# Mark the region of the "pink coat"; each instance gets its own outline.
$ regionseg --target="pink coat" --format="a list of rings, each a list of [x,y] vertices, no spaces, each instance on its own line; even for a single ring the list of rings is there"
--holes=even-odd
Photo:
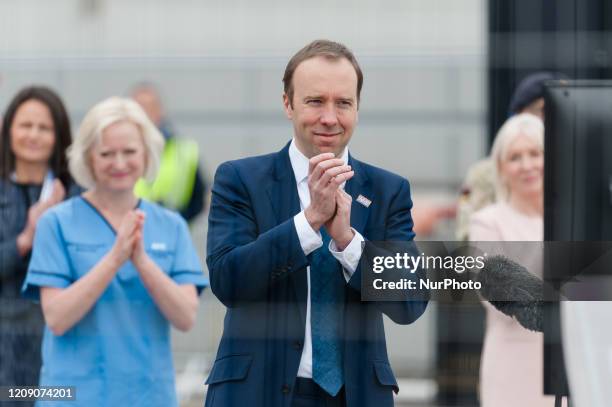
[[[483,302],[486,312],[486,330],[480,366],[480,398],[482,407],[550,407],[554,405],[554,396],[543,396],[543,334],[524,329],[517,321],[499,312],[487,302]],[[470,222],[469,235],[471,241],[543,241],[543,219],[539,217],[530,217],[518,212],[505,202],[494,204],[484,208],[473,215]],[[518,261],[536,274],[541,273],[541,258],[536,246],[533,254],[520,253]]]

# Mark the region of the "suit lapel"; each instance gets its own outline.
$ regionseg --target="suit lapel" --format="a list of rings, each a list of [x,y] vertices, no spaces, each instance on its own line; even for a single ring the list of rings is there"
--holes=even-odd
[[[298,193],[294,175],[289,158],[288,145],[276,154],[275,160],[274,173],[272,176],[273,181],[267,190],[268,196],[270,200],[276,220],[277,225],[285,221],[296,214],[300,211],[300,206]]]
[[[300,205],[295,178],[288,153],[289,143],[283,149],[276,154],[275,159],[274,174],[272,174],[272,182],[267,191],[276,220],[277,225],[291,218],[300,212]],[[306,306],[308,291],[307,274],[305,269],[292,272],[289,278],[294,289],[298,304],[299,311],[302,319],[302,323],[305,324],[306,316]]]
[[[351,226],[365,237],[365,230],[370,212],[370,208],[365,206],[356,200],[360,195],[374,202],[375,197],[372,194],[372,187],[371,182],[361,162],[349,155],[349,162],[355,173],[352,179],[348,181],[345,187],[345,191],[352,197],[351,212]],[[355,307],[350,305],[355,301],[359,302],[360,296],[346,284],[345,289],[344,328],[345,332],[353,332],[359,329],[361,319],[358,312]],[[344,341],[344,348],[345,354],[350,354],[354,341]],[[346,372],[351,372],[352,358],[345,358],[344,364]]]
[[[349,156],[349,162],[355,173],[354,177],[348,181],[345,187],[345,191],[352,197],[351,212],[351,226],[363,235],[368,218],[370,209],[356,200],[360,195],[370,200],[373,200],[371,183],[363,165],[351,156]]]

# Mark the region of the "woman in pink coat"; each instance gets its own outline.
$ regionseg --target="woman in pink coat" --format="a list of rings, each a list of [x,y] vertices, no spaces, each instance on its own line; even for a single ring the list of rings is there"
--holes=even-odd
[[[470,223],[469,234],[471,241],[543,241],[543,182],[544,162],[543,123],[538,117],[524,112],[507,120],[498,132],[491,151],[491,158],[495,166],[496,203],[484,208],[473,215]],[[480,368],[480,395],[482,407],[514,407],[518,406],[533,407],[549,407],[554,405],[554,396],[543,396],[543,334],[524,329],[516,320],[503,314],[485,301],[486,317],[486,330]],[[538,244],[526,245],[510,244],[504,247],[504,254],[513,257],[508,251],[516,251],[514,258],[534,273],[541,273],[541,256]]]

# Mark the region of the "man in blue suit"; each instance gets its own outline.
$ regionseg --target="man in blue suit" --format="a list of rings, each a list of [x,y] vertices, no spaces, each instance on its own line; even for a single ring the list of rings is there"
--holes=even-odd
[[[397,302],[366,302],[361,299],[361,267],[359,263],[363,241],[410,241],[414,238],[409,185],[405,179],[357,160],[349,155],[347,146],[357,122],[359,99],[363,76],[355,57],[344,45],[320,39],[309,44],[289,60],[284,77],[284,109],[294,128],[293,140],[279,152],[223,163],[215,174],[209,220],[207,261],[212,290],[227,308],[223,335],[209,379],[206,406],[295,406],[392,406],[397,383],[388,361],[382,314],[401,324],[413,323],[424,311],[428,301],[411,298]]]

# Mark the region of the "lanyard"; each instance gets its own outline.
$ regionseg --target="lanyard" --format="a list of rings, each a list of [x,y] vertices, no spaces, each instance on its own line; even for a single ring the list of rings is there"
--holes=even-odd
[[[39,201],[44,201],[50,198],[53,191],[53,184],[55,177],[53,171],[48,170],[44,180],[42,186],[41,192],[39,197]],[[13,182],[17,182],[17,178],[15,173],[13,172],[10,177]]]

